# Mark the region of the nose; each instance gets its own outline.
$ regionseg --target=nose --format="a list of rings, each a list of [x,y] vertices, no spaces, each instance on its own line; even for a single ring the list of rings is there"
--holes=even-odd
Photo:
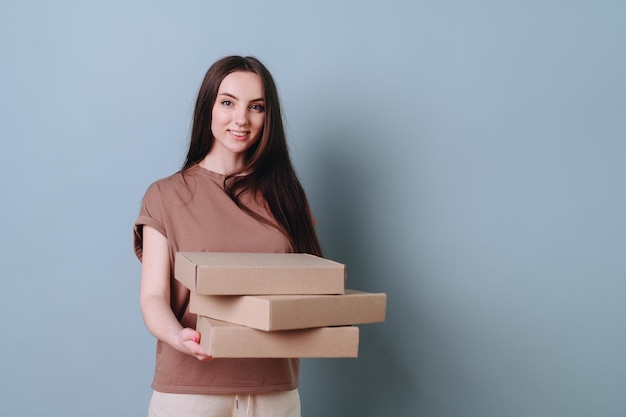
[[[233,114],[235,124],[239,126],[246,126],[248,123],[248,112],[246,108],[241,108],[241,107],[235,110],[234,115]]]

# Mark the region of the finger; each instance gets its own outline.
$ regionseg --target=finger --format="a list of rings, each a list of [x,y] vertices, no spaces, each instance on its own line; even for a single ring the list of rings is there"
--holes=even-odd
[[[199,358],[202,357],[208,356],[201,345],[199,344],[200,340],[199,333],[197,337],[192,341],[187,342],[187,349],[189,349],[190,353]]]
[[[185,328],[180,331],[179,335],[179,339],[181,342],[192,341],[196,342],[197,343],[196,339],[200,340],[199,339],[199,333],[194,330],[190,328]]]

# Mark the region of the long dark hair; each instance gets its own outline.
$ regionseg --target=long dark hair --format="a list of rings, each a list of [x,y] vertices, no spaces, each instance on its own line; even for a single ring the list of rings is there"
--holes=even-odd
[[[189,149],[182,170],[183,174],[187,169],[203,160],[213,146],[214,138],[211,129],[212,110],[222,81],[228,74],[238,71],[251,72],[259,75],[263,83],[265,106],[265,120],[260,139],[246,151],[246,162],[241,169],[226,176],[224,187],[231,199],[245,212],[263,222],[275,226],[274,222],[255,213],[241,202],[240,196],[246,192],[262,195],[279,229],[289,237],[293,251],[321,256],[321,249],[313,224],[312,216],[306,195],[293,167],[288,150],[277,89],[272,76],[268,69],[255,57],[229,56],[216,61],[208,70],[200,87],[195,107]]]

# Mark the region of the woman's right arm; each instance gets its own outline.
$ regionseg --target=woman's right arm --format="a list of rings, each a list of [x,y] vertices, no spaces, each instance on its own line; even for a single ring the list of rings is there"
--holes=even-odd
[[[201,361],[207,361],[213,359],[205,353],[199,344],[200,334],[193,329],[183,327],[176,318],[170,306],[170,266],[168,245],[165,237],[155,229],[148,226],[143,226],[143,236],[140,299],[140,305],[145,323],[149,331],[157,338],[173,347],[179,351],[194,356]]]

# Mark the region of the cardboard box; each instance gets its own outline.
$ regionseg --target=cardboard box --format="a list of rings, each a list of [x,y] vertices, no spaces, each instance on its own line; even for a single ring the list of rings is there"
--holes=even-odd
[[[197,329],[201,335],[200,343],[205,352],[215,358],[335,358],[358,357],[359,330],[356,326],[327,327],[299,330],[289,330],[274,332],[267,332],[199,316],[197,323]]]
[[[192,313],[265,331],[271,331],[371,323],[381,322],[385,321],[386,305],[386,293],[369,293],[347,289],[344,295],[274,295],[252,296],[220,296],[191,294],[189,309]]]
[[[346,270],[345,265],[309,254],[283,253],[227,253],[205,252],[180,252],[176,254],[175,271],[175,278],[193,292],[199,294],[222,295],[302,294],[343,294],[345,290]]]

